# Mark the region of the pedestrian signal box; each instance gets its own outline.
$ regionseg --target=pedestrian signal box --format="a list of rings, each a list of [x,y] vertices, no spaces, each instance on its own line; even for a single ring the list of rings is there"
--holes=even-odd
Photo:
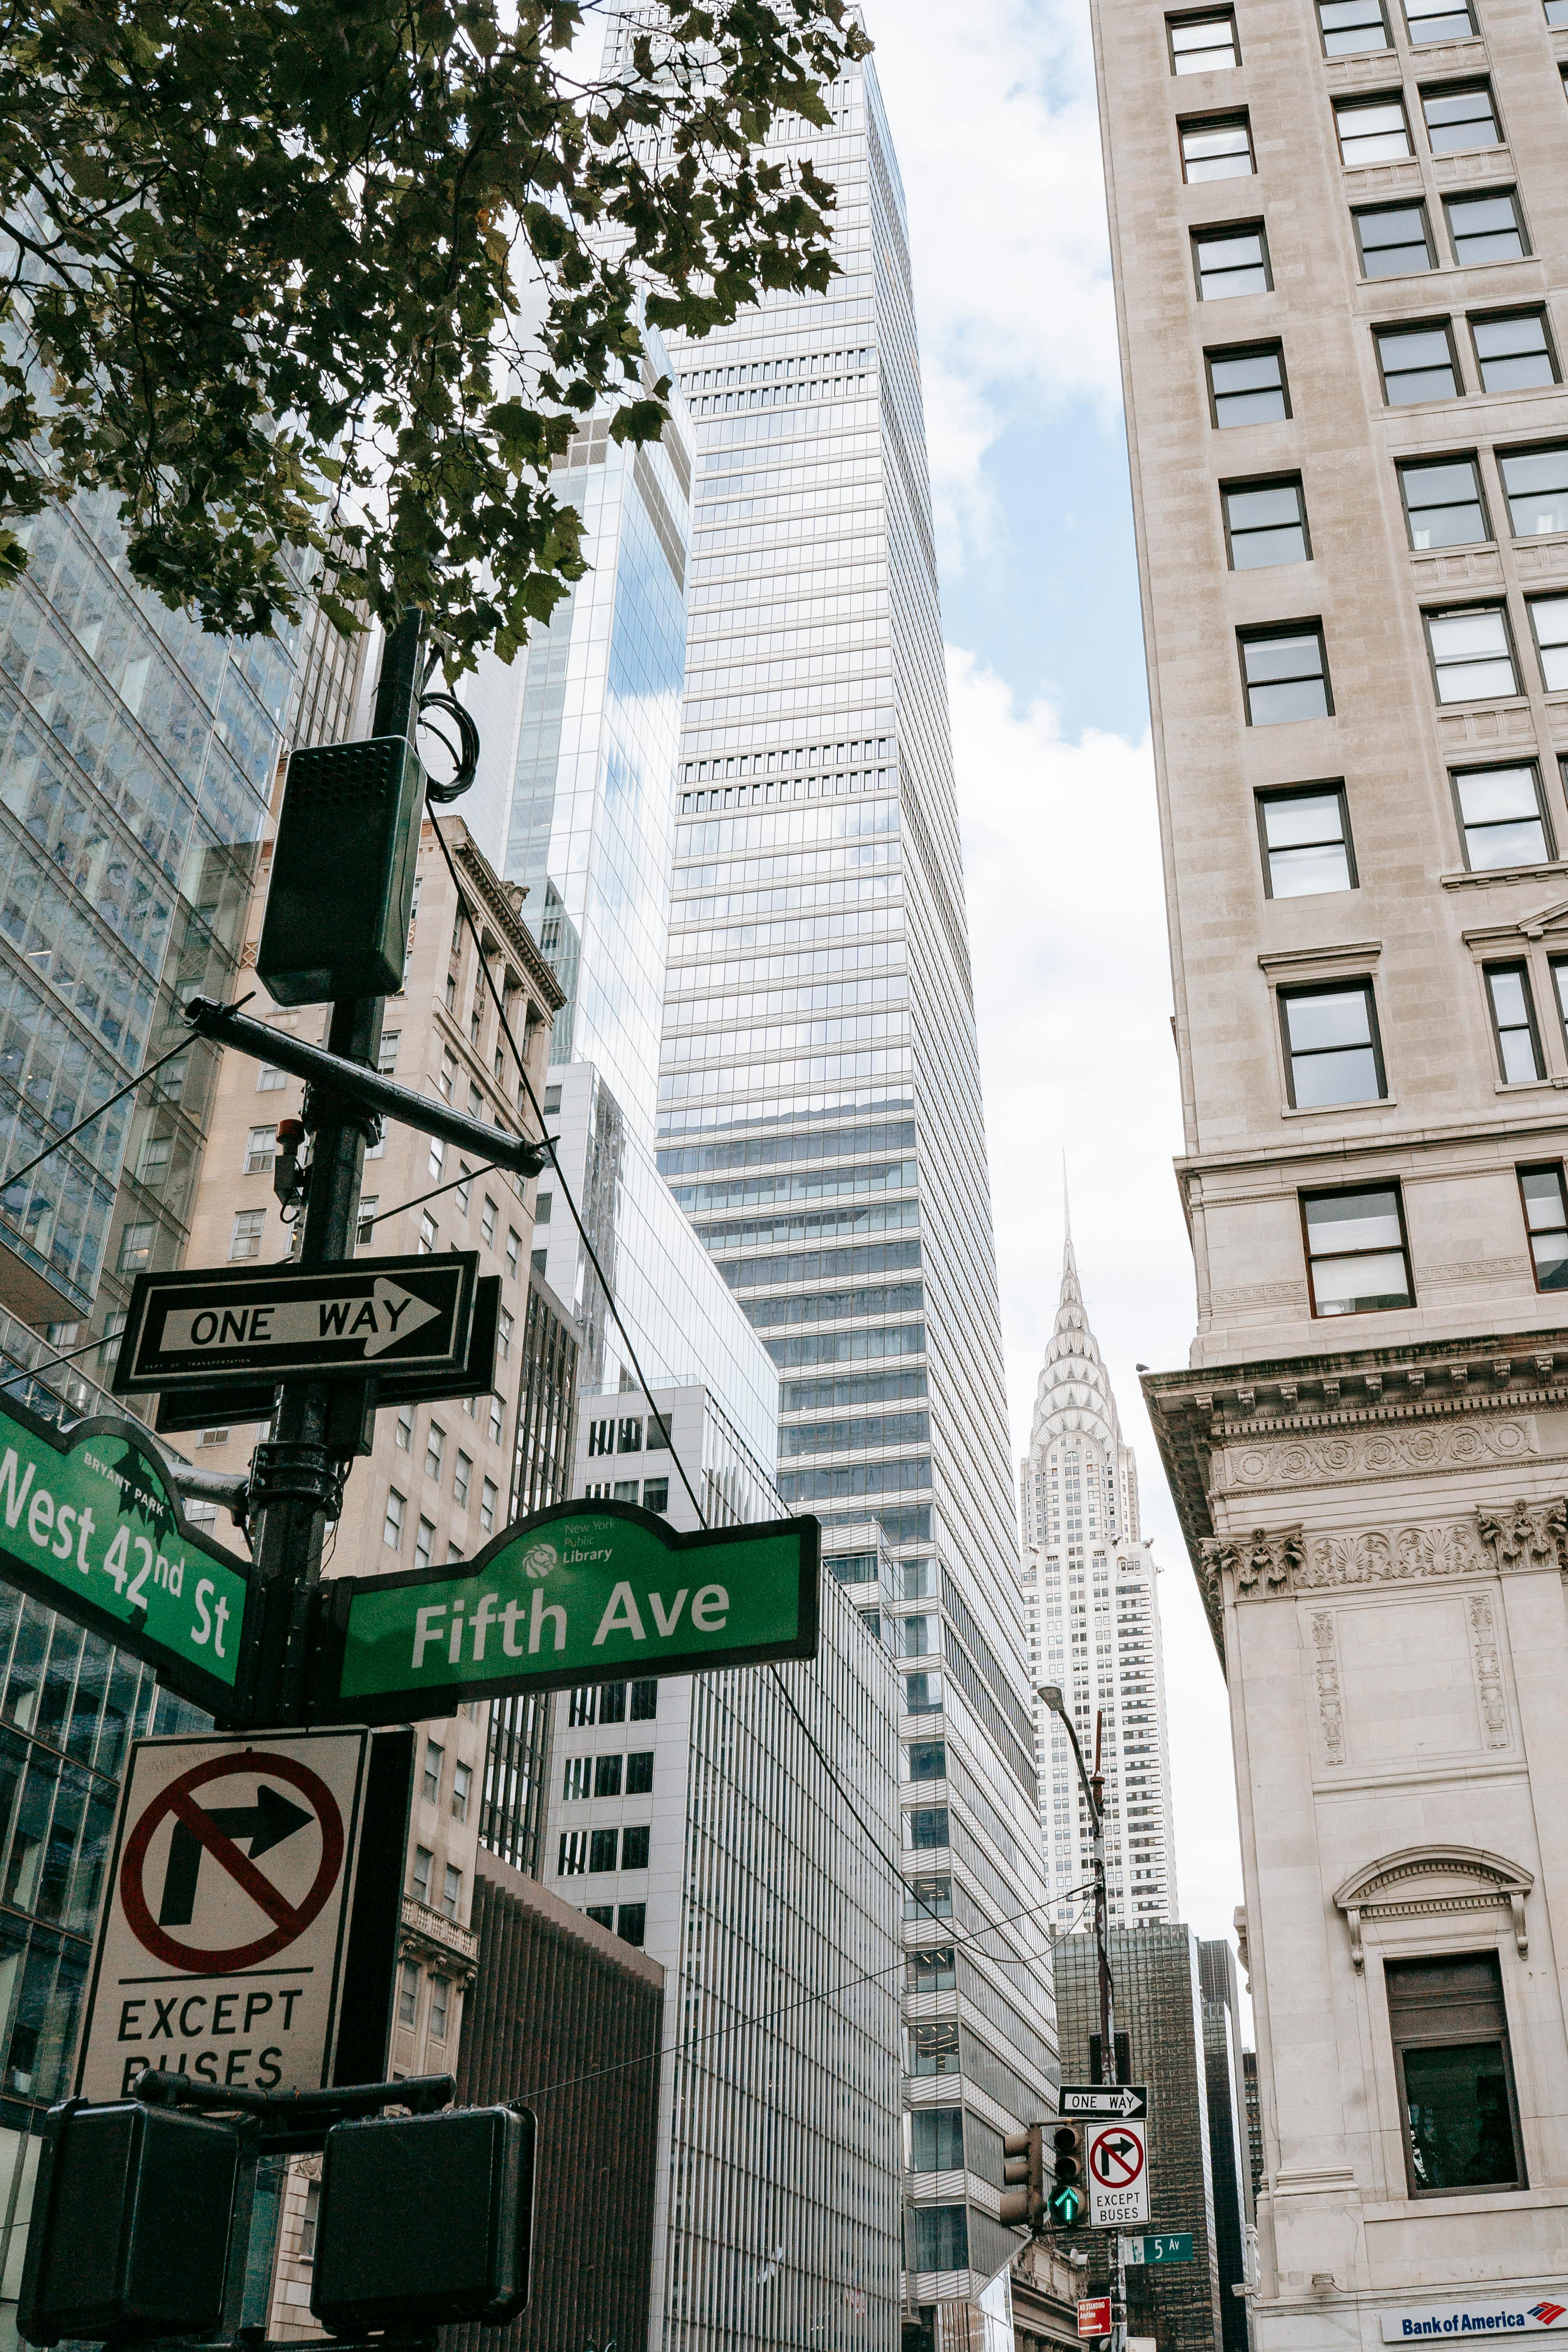
[[[64,2338],[112,2343],[137,2337],[213,2334],[221,2321],[239,2148],[238,2136],[231,2125],[130,2101],[93,2106],[74,2099],[51,2110],[46,2119],[16,2322],[26,2342],[50,2347]]]
[[[310,2300],[311,2314],[330,2330],[342,2335],[387,2328],[403,2336],[462,2321],[500,2324],[524,2309],[528,2297],[531,2242],[535,2125],[530,2110],[499,2106],[338,2124],[326,2136]]]
[[[402,985],[417,856],[425,776],[417,754],[406,739],[393,735],[296,751],[290,760],[273,856],[269,889],[257,962],[258,973],[277,1003],[291,1006],[397,992]]]

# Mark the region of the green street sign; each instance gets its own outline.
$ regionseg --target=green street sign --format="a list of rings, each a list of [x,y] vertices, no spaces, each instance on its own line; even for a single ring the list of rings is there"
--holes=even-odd
[[[1194,2259],[1194,2239],[1192,2233],[1162,2233],[1123,2238],[1121,2242],[1122,2262],[1129,2267],[1189,2262]]]
[[[581,1498],[532,1515],[507,1528],[472,1561],[442,1571],[331,1580],[321,1588],[324,1655],[315,1717],[373,1724],[438,1717],[471,1699],[816,1656],[818,1634],[819,1523],[812,1516],[686,1534],[634,1504]]]
[[[121,1417],[96,1417],[75,1423],[67,1436],[18,1405],[0,1406],[0,1577],[154,1666],[163,1685],[210,1711],[222,1711],[234,1696],[247,1629],[247,1564],[194,1535],[160,1460],[135,1423]]]

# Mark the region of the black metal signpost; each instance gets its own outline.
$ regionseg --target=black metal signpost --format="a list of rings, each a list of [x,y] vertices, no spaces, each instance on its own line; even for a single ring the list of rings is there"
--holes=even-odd
[[[507,1528],[474,1559],[425,1575],[320,1580],[324,1536],[381,1405],[485,1392],[493,1386],[500,1286],[472,1254],[377,1260],[352,1256],[363,1154],[388,1116],[524,1178],[540,1171],[545,1147],[398,1086],[377,1070],[384,994],[401,986],[425,798],[451,799],[471,781],[478,743],[464,713],[465,767],[449,788],[428,782],[415,750],[426,665],[422,616],[412,612],[387,640],[370,741],[294,753],[283,802],[257,970],[278,1003],[331,1004],[324,1047],[198,998],[185,1007],[195,1032],[303,1077],[310,1151],[296,1255],[288,1265],[140,1276],[113,1380],[117,1394],[157,1392],[160,1431],[269,1417],[241,1504],[253,1556],[248,1564],[190,1528],[156,1444],[129,1420],[80,1423],[66,1440],[29,1414],[0,1408],[0,1573],[140,1656],[227,1729],[273,1740],[171,1770],[170,1789],[130,1829],[106,1912],[180,1973],[180,1922],[224,1873],[267,1916],[258,1946],[310,1924],[283,1854],[314,1857],[332,1811],[285,1735],[430,1718],[470,1697],[816,1654],[819,1526],[810,1517],[680,1536],[655,1515],[614,1502],[564,1504]],[[52,2109],[46,2130],[18,2316],[27,2340],[170,2341],[191,2352],[272,2352],[247,2260],[258,2164],[269,2150],[325,2149],[311,2308],[346,2352],[428,2344],[442,2322],[504,2322],[526,2302],[531,2207],[533,2118],[512,2107],[447,2112],[452,2081],[365,2082],[384,2066],[411,1778],[412,1733],[375,1734],[347,1961],[359,2024],[338,2032],[335,2084],[283,2097],[237,2080],[144,2071],[128,2099]],[[187,1954],[218,1984],[245,1946]]]

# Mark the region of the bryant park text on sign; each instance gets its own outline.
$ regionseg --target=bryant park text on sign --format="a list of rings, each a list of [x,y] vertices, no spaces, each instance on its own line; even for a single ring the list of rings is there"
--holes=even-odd
[[[34,1415],[16,1406],[0,1409],[0,1571],[5,1579],[155,1666],[164,1685],[212,1710],[232,1697],[243,1653],[247,1582],[246,1563],[196,1538],[186,1523],[159,1460],[128,1421],[105,1416],[77,1423],[67,1439]]]
[[[444,1715],[466,1700],[527,1688],[541,1689],[815,1656],[817,1643],[819,1525],[810,1517],[686,1534],[633,1504],[581,1500],[554,1507],[513,1525],[473,1561],[452,1572],[331,1580],[322,1600],[338,1622],[342,1651],[337,1697],[355,1720],[374,1723]]]

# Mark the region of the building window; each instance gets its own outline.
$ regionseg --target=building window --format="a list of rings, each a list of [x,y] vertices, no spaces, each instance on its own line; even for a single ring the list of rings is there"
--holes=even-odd
[[[432,1422],[427,1432],[426,1475],[438,1484],[442,1475],[445,1440],[444,1432]]]
[[[400,1971],[398,2000],[398,2021],[401,2026],[411,2028],[416,2025],[421,1972],[416,1963],[411,1960],[404,1960]]]
[[[911,2169],[920,2174],[964,2168],[964,2147],[962,2108],[916,2108],[911,2115]]]
[[[1542,0],[1546,24],[1555,28],[1568,28],[1568,0]]]
[[[1537,767],[1531,763],[1452,772],[1468,868],[1477,871],[1552,862],[1554,853]]]
[[[931,1917],[948,1918],[952,1916],[952,1884],[949,1876],[916,1877],[906,1887],[903,1906],[903,1916],[906,1922]]]
[[[256,1084],[256,1091],[273,1091],[282,1089],[288,1083],[287,1073],[278,1066],[262,1063],[258,1067]]]
[[[1499,604],[1425,612],[1437,700],[1445,704],[1512,696],[1520,692],[1505,606]]]
[[[406,1506],[405,1497],[395,1489],[391,1489],[388,1496],[384,1524],[384,1541],[387,1548],[400,1550]]]
[[[1518,1172],[1537,1289],[1543,1292],[1568,1288],[1568,1198],[1563,1162],[1555,1161],[1543,1166],[1520,1169]]]
[[[635,1681],[630,1685],[629,1721],[650,1721],[657,1718],[658,1709],[658,1683],[657,1679],[650,1678]]]
[[[595,1760],[594,1794],[596,1798],[618,1797],[621,1793],[624,1756],[618,1754],[600,1755]]]
[[[906,1812],[904,1818],[906,1844],[917,1850],[930,1850],[945,1847],[949,1841],[949,1816],[947,1807],[923,1807]]]
[[[1499,454],[1499,465],[1509,504],[1511,530],[1516,537],[1536,536],[1568,530],[1568,444],[1548,448]]]
[[[1392,46],[1382,0],[1318,0],[1318,14],[1323,53],[1330,58],[1387,50]]]
[[[1561,380],[1543,311],[1536,310],[1486,317],[1472,316],[1469,322],[1482,388],[1489,393],[1514,391],[1553,384]]]
[[[481,1483],[480,1523],[483,1532],[488,1534],[494,1533],[498,1496],[498,1489],[493,1482],[487,1478]]]
[[[1289,1101],[1296,1109],[1313,1109],[1384,1099],[1386,1091],[1370,980],[1294,990],[1280,990],[1279,996],[1288,1069]]]
[[[429,2033],[433,2040],[443,2042],[447,2039],[450,1989],[448,1980],[439,1976],[432,1978],[429,2016]]]
[[[645,1870],[648,1867],[650,1830],[648,1825],[626,1826],[622,1833],[621,1867],[623,1871]]]
[[[391,1076],[395,1072],[401,1032],[392,1031],[383,1033],[378,1050],[377,1067],[380,1074]]]
[[[1193,232],[1193,246],[1199,299],[1205,302],[1271,290],[1267,245],[1261,222],[1224,228],[1209,228]]]
[[[1315,623],[1287,629],[1238,633],[1248,724],[1266,725],[1331,716],[1332,708],[1321,625]]]
[[[274,1166],[277,1150],[277,1134],[274,1127],[259,1127],[249,1129],[244,1169],[246,1174],[270,1173]]]
[[[934,2273],[967,2269],[970,2262],[966,2206],[912,2207],[910,2219],[913,2245],[910,2266],[918,2273]],[[916,2072],[940,2070],[917,2068]]]
[[[560,1833],[558,1852],[557,1872],[560,1876],[582,1874],[587,1870],[588,1832],[577,1831]]]
[[[1413,328],[1377,328],[1373,334],[1385,404],[1393,406],[1460,396],[1461,388],[1448,323],[1444,321]]]
[[[427,1211],[421,1214],[417,1248],[418,1255],[433,1254],[437,1251],[438,1244],[438,1227],[437,1222]]]
[[[436,1533],[434,1524],[422,1516],[418,1518],[414,1553],[414,1564],[418,1569],[427,1569],[432,1561]]]
[[[1453,0],[1404,0],[1408,37],[1413,47],[1473,37],[1477,29],[1471,9],[1467,4],[1456,7]]]
[[[1178,75],[1236,68],[1240,62],[1234,11],[1226,9],[1194,16],[1166,18],[1173,71]]]
[[[1504,1083],[1518,1084],[1538,1081],[1545,1076],[1526,965],[1521,962],[1486,966],[1485,979],[1500,1071]]]
[[[453,1791],[451,1801],[451,1813],[458,1822],[466,1822],[472,1785],[472,1766],[458,1760],[454,1766]]]
[[[1384,1980],[1395,2065],[1405,2123],[1408,2185],[1412,2197],[1525,2184],[1525,2175],[1515,2110],[1508,2032],[1499,1961],[1494,1952],[1384,1962]]]
[[[458,1507],[467,1507],[473,1465],[471,1458],[460,1449],[456,1457],[454,1475],[454,1499]]]
[[[457,1920],[459,1914],[462,1881],[462,1873],[456,1865],[448,1864],[445,1868],[441,1907],[444,1914],[450,1919]]]
[[[916,2077],[959,2072],[960,2066],[959,2030],[955,2022],[912,2023],[909,2028],[910,2071]]]
[[[1413,150],[1403,99],[1397,93],[1335,101],[1334,111],[1342,158],[1346,166],[1357,167],[1410,157]]]
[[[620,1938],[635,1948],[641,1948],[645,1944],[647,1905],[641,1902],[620,1905],[617,1909],[616,1931]]]
[[[947,1774],[945,1741],[937,1739],[911,1743],[907,1751],[909,1779],[912,1781],[941,1780]]]
[[[1397,469],[1405,512],[1410,546],[1417,551],[1486,541],[1491,537],[1477,462],[1469,456],[1401,465]]]
[[[116,1269],[121,1274],[138,1272],[147,1267],[150,1262],[156,1227],[153,1221],[140,1221],[127,1223],[122,1229]],[[236,1218],[230,1257],[257,1256],[265,1211],[243,1212]],[[241,1247],[241,1228],[247,1217],[256,1219],[254,1229],[247,1229],[250,1246]]]
[[[1497,146],[1503,143],[1489,81],[1481,80],[1423,90],[1421,101],[1429,146],[1434,155]]]
[[[1357,881],[1343,786],[1329,785],[1258,793],[1257,802],[1266,892],[1269,898],[1284,898],[1356,888]]]
[[[1539,596],[1529,600],[1529,608],[1544,687],[1549,692],[1568,690],[1568,596]]]
[[[233,1222],[229,1256],[231,1261],[258,1258],[267,1214],[265,1208],[250,1208],[237,1213]],[[126,1246],[132,1234],[141,1233],[150,1245],[153,1228],[149,1225],[144,1227],[128,1227],[121,1249],[121,1271],[126,1265]]]
[[[1428,271],[1436,266],[1425,205],[1417,203],[1358,209],[1352,213],[1362,271],[1368,279]]]
[[[1240,112],[1229,115],[1205,118],[1182,123],[1179,127],[1184,179],[1190,184],[1252,174],[1255,169],[1247,114]]]
[[[1310,561],[1311,554],[1300,478],[1281,478],[1270,481],[1222,487],[1221,495],[1228,558],[1233,571]]]
[[[1301,1195],[1305,1244],[1313,1315],[1320,1318],[1405,1307],[1414,1302],[1398,1187]]]
[[[586,1756],[568,1758],[564,1760],[563,1795],[563,1802],[584,1800],[592,1795],[592,1769],[594,1759]]]
[[[498,1350],[502,1361],[509,1361],[514,1328],[514,1318],[510,1310],[500,1307],[498,1317]]]
[[[395,1438],[397,1448],[409,1453],[412,1449],[415,1423],[413,1407],[405,1404],[399,1410],[395,1430]]]
[[[934,1948],[909,1954],[906,1973],[907,1990],[914,1994],[954,1990],[956,1985],[955,1958],[954,1948],[951,1947]]]
[[[491,1444],[499,1444],[502,1442],[504,1426],[504,1412],[503,1401],[499,1394],[492,1392],[488,1398],[488,1428]]]
[[[651,1793],[653,1786],[654,1751],[634,1751],[627,1755],[626,1789],[628,1795]]]
[[[618,1831],[612,1829],[592,1831],[588,1868],[591,1873],[614,1872],[617,1866]]]
[[[589,1905],[584,1906],[584,1916],[606,1929],[614,1929],[614,1905]]]
[[[484,1196],[481,1215],[481,1236],[487,1247],[493,1249],[495,1241],[498,1212],[496,1202],[488,1195]]]
[[[1263,422],[1286,420],[1291,415],[1282,348],[1278,342],[1207,352],[1206,356],[1213,422],[1220,429]]]
[[[643,1507],[652,1512],[662,1514],[667,1512],[668,1504],[669,1480],[666,1478],[647,1479],[643,1486]]]
[[[416,1847],[412,1870],[412,1884],[416,1898],[428,1908],[430,1903],[431,1888],[430,1884],[434,1857],[432,1851],[420,1845]]]
[[[515,1278],[519,1271],[521,1260],[521,1238],[515,1229],[509,1229],[505,1255],[506,1270],[509,1276]]]
[[[427,1801],[434,1802],[438,1801],[444,1760],[444,1748],[436,1742],[427,1739],[425,1749],[422,1785],[423,1797]]]
[[[372,1240],[374,1225],[377,1220],[378,1196],[362,1196],[357,1213],[355,1246],[368,1246]]]
[[[1527,257],[1530,249],[1517,195],[1513,190],[1501,190],[1480,194],[1449,197],[1445,200],[1449,236],[1457,264],[1462,267]]]

